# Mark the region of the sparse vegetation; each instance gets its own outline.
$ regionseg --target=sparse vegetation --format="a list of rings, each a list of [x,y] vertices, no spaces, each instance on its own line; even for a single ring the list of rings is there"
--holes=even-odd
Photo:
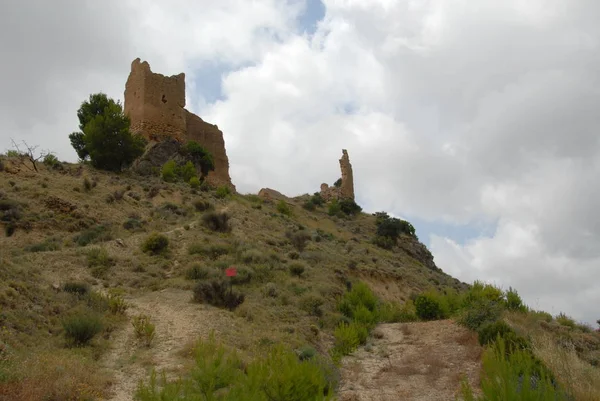
[[[221,186],[216,189],[215,196],[220,199],[223,199],[229,197],[231,194],[231,189],[227,186]]]
[[[155,336],[155,325],[150,321],[150,317],[146,315],[142,314],[133,317],[132,324],[134,328],[134,332],[137,339],[142,342],[146,347],[150,347],[153,340]]]
[[[229,284],[219,280],[213,280],[209,282],[199,282],[194,289],[194,301],[201,303],[206,303],[218,307],[233,310],[243,303],[245,298],[244,294],[239,293],[231,288]]]
[[[287,216],[292,216],[293,213],[291,207],[283,200],[281,200],[277,203],[276,208],[278,212]]]

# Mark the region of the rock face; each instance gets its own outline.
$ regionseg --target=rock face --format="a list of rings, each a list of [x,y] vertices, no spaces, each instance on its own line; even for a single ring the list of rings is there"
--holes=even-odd
[[[131,120],[131,132],[142,135],[150,141],[148,151],[159,152],[158,156],[154,154],[141,156],[144,161],[135,165],[145,165],[143,170],[148,171],[149,163],[164,159],[163,155],[174,149],[172,144],[162,148],[156,149],[155,145],[164,141],[175,141],[180,144],[192,140],[202,144],[213,156],[216,169],[208,174],[207,181],[213,185],[227,185],[234,189],[229,173],[229,164],[222,133],[216,125],[210,124],[185,109],[185,73],[168,77],[151,71],[150,66],[147,62],[143,62],[138,58],[131,63],[131,71],[126,83],[124,110]],[[153,167],[161,167],[154,163]]]
[[[283,200],[288,202],[289,198],[277,191],[269,188],[263,188],[259,191],[258,196],[268,201]]]
[[[352,166],[350,162],[347,150],[343,148],[342,153],[342,158],[339,160],[341,172],[341,184],[339,187],[335,186],[330,186],[325,183],[321,184],[320,192],[322,197],[327,201],[334,199],[350,199],[354,200],[354,188]]]

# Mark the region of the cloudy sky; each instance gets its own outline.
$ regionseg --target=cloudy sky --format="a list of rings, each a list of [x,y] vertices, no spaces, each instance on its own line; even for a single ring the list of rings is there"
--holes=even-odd
[[[556,314],[563,311],[591,323],[600,317],[600,213],[600,147],[598,142],[600,122],[600,3],[596,0],[175,0],[117,0],[100,2],[93,0],[0,0],[0,149],[10,148],[10,138],[23,139],[55,152],[62,160],[76,160],[67,135],[77,129],[76,109],[90,93],[101,91],[121,100],[131,61],[137,57],[147,60],[155,71],[168,75],[186,72],[187,108],[223,129],[234,182],[240,192],[256,192],[262,187],[272,187],[290,195],[317,191],[321,182],[332,183],[339,175],[338,161],[342,148],[348,149],[354,169],[357,200],[368,212],[384,210],[413,222],[421,239],[430,247],[440,268],[464,281],[479,279],[517,288],[530,305]]]

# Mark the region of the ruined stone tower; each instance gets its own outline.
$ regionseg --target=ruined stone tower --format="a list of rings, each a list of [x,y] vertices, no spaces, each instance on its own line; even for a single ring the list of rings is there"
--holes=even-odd
[[[346,149],[342,149],[342,158],[339,160],[341,172],[341,184],[339,187],[333,186],[329,186],[325,183],[321,184],[321,196],[327,201],[334,199],[350,199],[354,200],[354,190],[352,166],[349,159],[348,153]]]
[[[131,131],[143,136],[153,143],[158,143],[169,140],[174,140],[181,143],[189,141],[196,141],[206,148],[214,158],[215,170],[210,172],[207,179],[212,185],[227,185],[233,187],[229,173],[229,164],[222,133],[217,126],[206,122],[196,115],[185,109],[185,73],[168,77],[151,71],[149,63],[136,58],[131,65],[131,71],[126,83],[124,98],[124,110],[131,120]]]

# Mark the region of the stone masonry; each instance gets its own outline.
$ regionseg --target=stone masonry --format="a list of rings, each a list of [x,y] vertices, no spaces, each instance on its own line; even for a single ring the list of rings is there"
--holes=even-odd
[[[193,140],[201,144],[214,156],[215,170],[210,172],[207,178],[208,182],[214,185],[227,185],[234,188],[229,175],[229,164],[222,132],[215,125],[205,122],[201,118],[185,109],[185,74],[183,73],[169,77],[152,72],[148,63],[138,58],[131,63],[131,71],[126,83],[125,94],[124,110],[131,120],[131,132],[140,134],[152,142],[156,143],[169,139],[173,139],[181,143]]]
[[[341,184],[339,187],[329,186],[325,183],[321,184],[320,192],[322,197],[327,201],[334,199],[350,199],[354,200],[354,190],[352,166],[350,162],[347,150],[343,148],[342,153],[342,158],[339,160],[341,172]]]

